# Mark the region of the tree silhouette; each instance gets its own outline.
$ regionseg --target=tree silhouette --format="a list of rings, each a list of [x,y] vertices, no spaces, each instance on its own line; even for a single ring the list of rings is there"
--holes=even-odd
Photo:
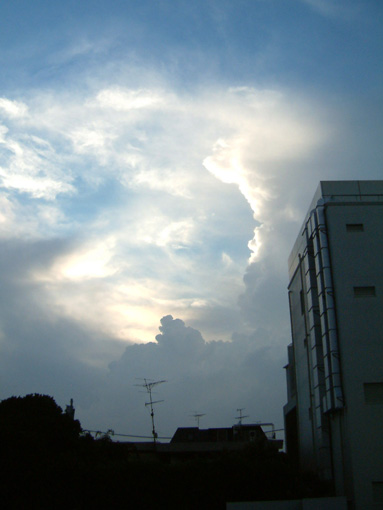
[[[24,397],[12,397],[0,402],[0,440],[4,447],[11,445],[13,452],[21,447],[29,450],[38,448],[59,450],[65,448],[76,440],[79,436],[81,429],[80,423],[66,415],[56,403],[52,397],[45,395],[35,394],[31,394]]]
[[[5,505],[9,508],[57,508],[57,495],[63,493],[65,481],[69,478],[76,461],[81,428],[80,423],[66,415],[56,403],[52,397],[45,395],[31,394],[24,397],[12,397],[0,402],[0,491]]]

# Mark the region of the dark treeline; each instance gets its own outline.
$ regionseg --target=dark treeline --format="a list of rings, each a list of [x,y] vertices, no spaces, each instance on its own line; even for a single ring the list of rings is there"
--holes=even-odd
[[[24,397],[14,397],[0,402],[0,427],[1,499],[3,508],[74,509],[103,508],[144,510],[157,509],[197,509],[224,510],[226,501],[246,501],[280,499],[294,499],[325,495],[325,488],[312,477],[299,477],[284,454],[263,453],[251,448],[235,454],[226,453],[215,459],[196,459],[175,463],[166,462],[160,458],[147,460],[138,457],[132,445],[112,442],[106,438],[95,440],[91,437],[82,435],[80,423],[63,413],[52,397],[40,395],[28,395]]]

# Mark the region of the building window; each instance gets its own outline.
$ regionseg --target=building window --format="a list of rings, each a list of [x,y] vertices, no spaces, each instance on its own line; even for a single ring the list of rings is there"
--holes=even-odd
[[[373,499],[374,503],[383,503],[383,481],[375,481],[377,482],[372,482],[372,491]]]
[[[365,402],[368,404],[383,404],[383,382],[375,382],[373,383],[364,383],[364,390]]]
[[[365,297],[375,297],[376,295],[376,291],[375,286],[357,286],[359,287],[354,287],[354,297],[362,298]]]
[[[304,299],[303,290],[300,290],[300,300],[301,314],[303,315],[305,311]]]
[[[346,228],[347,232],[363,232],[364,230],[364,225],[362,224],[346,224]]]

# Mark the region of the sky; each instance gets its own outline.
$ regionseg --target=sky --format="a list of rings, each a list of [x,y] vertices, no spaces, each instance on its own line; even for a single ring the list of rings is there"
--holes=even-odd
[[[273,422],[277,428],[283,428],[283,406],[286,401],[284,365],[290,333],[287,293],[287,259],[315,190],[321,180],[382,179],[383,4],[377,0],[119,0],[112,1],[1,0],[0,13],[0,399],[31,393],[51,394],[62,408],[72,399],[83,428],[135,435],[151,435],[151,422],[142,385],[143,379],[168,381],[155,388],[157,434],[171,437],[178,426],[195,426],[194,413],[202,414],[200,428],[233,426],[240,408],[248,417],[245,422]]]

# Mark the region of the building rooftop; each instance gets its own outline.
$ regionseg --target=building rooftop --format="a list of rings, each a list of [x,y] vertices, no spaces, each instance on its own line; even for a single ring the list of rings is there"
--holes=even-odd
[[[372,203],[381,202],[383,206],[383,180],[356,180],[352,181],[322,181],[320,182],[312,200],[288,260],[289,276],[291,281],[298,263],[297,257],[302,246],[305,242],[302,238],[306,225],[311,213],[317,207],[319,199],[323,199],[327,203],[331,202],[333,204],[340,203],[344,204],[349,203],[355,204],[356,202],[363,203],[370,202]]]

